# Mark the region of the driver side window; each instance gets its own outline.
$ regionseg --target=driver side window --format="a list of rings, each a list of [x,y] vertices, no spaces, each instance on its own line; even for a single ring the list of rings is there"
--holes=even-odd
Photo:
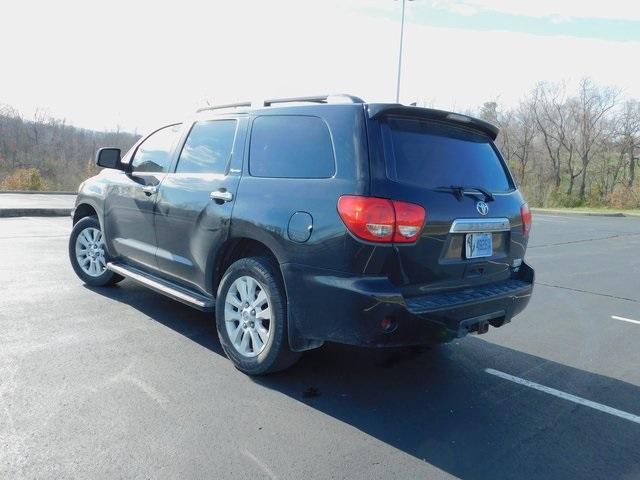
[[[131,172],[167,172],[171,161],[171,152],[179,134],[180,124],[165,127],[153,133],[139,145],[132,160],[131,167]]]

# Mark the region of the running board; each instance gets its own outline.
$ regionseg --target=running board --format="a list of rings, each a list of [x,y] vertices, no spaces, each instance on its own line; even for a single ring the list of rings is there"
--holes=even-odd
[[[108,262],[107,269],[122,276],[135,281],[157,292],[201,311],[210,312],[214,311],[215,299],[192,291],[168,281],[155,276],[134,267],[117,262]]]

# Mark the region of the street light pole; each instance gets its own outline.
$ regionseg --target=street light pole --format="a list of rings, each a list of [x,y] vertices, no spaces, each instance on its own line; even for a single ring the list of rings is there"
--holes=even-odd
[[[398,67],[397,79],[396,98],[396,103],[399,103],[400,90],[401,76],[402,58],[403,40],[404,24],[405,12],[405,4],[406,0],[402,0],[401,15],[400,42],[399,44]]]

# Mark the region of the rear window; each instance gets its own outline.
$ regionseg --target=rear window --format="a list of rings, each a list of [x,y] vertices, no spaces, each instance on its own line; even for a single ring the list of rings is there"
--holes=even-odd
[[[511,185],[504,167],[490,139],[485,135],[463,128],[459,128],[442,123],[411,119],[390,118],[383,126],[383,134],[387,150],[387,170],[390,178],[398,182],[430,188],[449,186],[478,186],[493,192],[504,192],[512,189]]]
[[[335,173],[335,163],[331,138],[327,126],[321,118],[311,116],[280,115],[261,116],[254,120],[251,134],[249,168],[251,176],[261,177],[300,178],[329,178]]]

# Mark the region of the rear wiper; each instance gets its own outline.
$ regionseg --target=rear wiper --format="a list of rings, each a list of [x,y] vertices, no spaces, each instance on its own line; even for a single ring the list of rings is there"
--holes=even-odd
[[[473,186],[461,186],[451,185],[449,186],[441,186],[436,188],[435,190],[440,191],[444,191],[451,192],[455,195],[458,200],[462,200],[463,195],[473,195],[473,192],[479,192],[484,195],[486,201],[494,201],[495,199],[492,193],[486,189],[481,187]]]

